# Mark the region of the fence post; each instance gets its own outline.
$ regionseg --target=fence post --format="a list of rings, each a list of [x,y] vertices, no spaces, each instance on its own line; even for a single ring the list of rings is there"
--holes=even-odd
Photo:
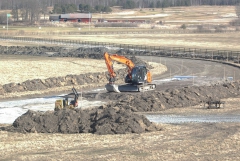
[[[227,53],[227,63],[228,61],[228,51]]]
[[[207,54],[207,48],[206,50],[206,56]]]
[[[239,63],[239,52],[238,54],[238,65]]]

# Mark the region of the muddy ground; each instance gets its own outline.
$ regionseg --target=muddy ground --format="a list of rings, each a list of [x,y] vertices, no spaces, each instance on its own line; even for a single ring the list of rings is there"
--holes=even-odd
[[[29,111],[15,120],[12,126],[1,129],[4,130],[22,132],[54,133],[83,133],[106,134],[114,134],[139,133],[160,130],[160,127],[150,122],[143,116],[139,116],[133,112],[155,112],[172,108],[180,108],[197,105],[209,101],[219,101],[224,98],[237,97],[240,93],[240,80],[235,82],[227,83],[201,87],[196,86],[177,89],[170,89],[164,92],[154,91],[134,94],[128,93],[129,94],[103,93],[98,95],[98,98],[111,100],[113,103],[89,110],[76,109],[74,110],[63,110],[43,113],[39,112]],[[214,93],[218,93],[218,95],[214,95]]]
[[[92,99],[107,100],[112,102],[105,106],[103,106],[87,111],[77,109],[73,111],[69,110],[44,113],[30,111],[20,117],[14,122],[12,126],[2,129],[5,130],[22,132],[67,133],[85,133],[108,134],[138,133],[159,130],[159,128],[155,124],[151,123],[143,116],[138,116],[133,112],[155,112],[171,108],[193,106],[209,100],[217,101],[223,98],[235,97],[239,95],[239,81],[227,82],[221,81],[214,84],[208,84],[204,86],[199,85],[190,87],[187,80],[185,87],[172,88],[170,83],[166,90],[162,90],[158,87],[156,91],[140,93],[105,93],[107,92],[93,94],[89,93],[82,96],[89,97]],[[3,93],[22,92],[21,90],[28,90],[32,91],[37,90],[45,90],[49,88],[74,85],[81,85],[84,81],[88,84],[106,82],[107,76],[105,73],[93,73],[79,76],[75,75],[69,75],[65,77],[51,78],[43,80],[32,80],[18,84],[11,84],[3,85],[2,89]],[[85,48],[77,48],[79,55],[85,55],[85,52],[95,52],[91,55],[87,55],[89,58],[102,59],[102,52],[108,49],[102,48],[87,49]],[[143,64],[150,68],[152,67],[137,57],[133,56],[129,58],[136,64]],[[201,77],[201,70],[206,75],[209,70],[209,65],[201,66],[194,71],[199,72]],[[123,80],[125,76],[126,71],[123,69],[117,71],[118,79]],[[73,56],[75,52],[69,53],[63,53],[66,55],[62,55],[59,51],[56,56]],[[120,50],[119,52],[132,52]],[[12,52],[18,47],[13,47]],[[57,48],[58,51],[62,48]],[[177,81],[176,84],[180,84]],[[183,66],[182,62],[181,69]]]
[[[170,125],[163,124],[157,125],[150,122],[143,116],[136,113],[162,111],[174,108],[184,110],[185,107],[198,105],[210,99],[219,100],[223,98],[236,97],[239,95],[239,81],[233,81],[229,82],[221,81],[218,83],[210,83],[204,86],[190,86],[191,81],[186,81],[184,86],[177,86],[178,82],[171,89],[171,83],[166,90],[157,90],[153,92],[116,94],[110,93],[88,94],[92,97],[98,99],[113,100],[110,104],[93,109],[81,110],[67,110],[43,113],[29,111],[17,119],[12,126],[5,125],[1,127],[1,135],[3,142],[3,157],[7,159],[30,160],[35,160],[40,157],[49,160],[58,158],[67,159],[92,160],[96,159],[101,160],[109,160],[113,159],[122,160],[164,160],[168,159],[177,160],[187,160],[191,159],[206,160],[238,160],[239,140],[239,123],[217,123]],[[93,133],[94,135],[90,134],[69,134],[68,136],[59,134],[39,134],[42,133]],[[187,68],[188,73],[190,73],[188,64],[184,64]],[[96,135],[95,134],[118,134],[116,135]],[[239,111],[238,106],[232,110]],[[22,132],[28,134],[14,133],[11,132]],[[11,148],[15,153],[17,155],[12,155]],[[142,133],[140,134],[126,134],[127,133]],[[39,146],[36,146],[36,141],[38,141]],[[22,150],[24,146],[29,147]],[[203,68],[208,69],[209,65]],[[64,148],[64,155],[61,153]],[[9,140],[8,137],[14,138]],[[125,135],[117,135],[124,133]],[[25,140],[28,136],[28,141]]]
[[[160,124],[162,130],[160,131],[137,134],[99,135],[83,133],[81,134],[37,133],[15,133],[4,131],[0,131],[0,157],[4,160],[87,160],[168,160],[239,160],[240,158],[239,152],[240,142],[240,123],[202,123],[200,124],[192,123],[186,124]],[[232,107],[231,112],[235,113],[240,111],[238,105],[240,100],[239,98],[231,101],[225,100],[228,105],[225,109],[227,110],[228,106]],[[195,106],[196,111],[202,111],[216,114],[222,109],[216,110],[207,110],[204,108]],[[185,108],[181,108],[171,109],[173,113],[180,111],[185,114],[193,108],[189,107],[185,112]]]

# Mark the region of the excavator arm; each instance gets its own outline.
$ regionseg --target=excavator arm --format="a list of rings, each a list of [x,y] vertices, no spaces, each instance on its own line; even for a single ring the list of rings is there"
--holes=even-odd
[[[116,73],[114,72],[113,65],[113,61],[116,61],[120,63],[125,64],[128,68],[128,75],[130,79],[131,77],[131,72],[133,68],[135,65],[131,60],[123,56],[120,56],[116,54],[111,55],[106,52],[105,51],[104,56],[105,60],[107,68],[108,68],[108,71],[110,75],[109,83],[114,83],[115,81]]]

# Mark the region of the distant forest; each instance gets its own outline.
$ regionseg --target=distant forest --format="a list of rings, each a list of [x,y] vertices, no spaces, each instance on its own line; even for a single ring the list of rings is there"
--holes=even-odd
[[[89,5],[92,7],[99,5],[106,7],[107,6],[111,7],[114,6],[123,6],[123,8],[161,8],[177,6],[186,6],[207,5],[235,5],[240,2],[240,0],[0,0],[0,9],[13,9],[27,7],[25,6],[37,5],[40,7],[48,7],[53,6],[56,4],[60,4],[58,5],[65,4],[74,4],[79,7],[79,4]]]

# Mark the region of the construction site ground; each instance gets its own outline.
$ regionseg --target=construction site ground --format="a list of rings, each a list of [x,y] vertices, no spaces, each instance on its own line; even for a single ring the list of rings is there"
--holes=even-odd
[[[185,124],[160,124],[162,128],[162,131],[138,134],[110,135],[80,134],[65,134],[29,133],[25,134],[0,131],[1,158],[5,160],[39,160],[41,157],[41,160],[196,160],[239,160],[240,128],[240,123],[189,123]],[[239,98],[225,100],[227,104],[226,109],[230,108],[230,110],[215,110],[207,111],[216,114],[223,111],[226,112],[240,113],[240,110],[238,104],[240,100]],[[192,108],[177,108],[170,111],[176,114],[180,112],[187,116],[190,111],[196,113]],[[206,111],[205,109],[197,107],[197,113],[200,111]],[[165,113],[169,113],[167,109]]]
[[[0,157],[5,160],[97,160],[197,160],[239,160],[240,156],[239,152],[240,136],[239,123],[228,123],[218,122],[216,123],[194,123],[172,124],[160,124],[161,130],[153,132],[137,134],[95,135],[97,134],[73,134],[23,133],[9,132],[0,130]],[[231,77],[236,80],[240,79],[239,69],[228,65],[206,61],[168,58],[150,57],[140,57],[146,60],[160,63],[166,66],[168,70],[163,74],[159,75],[155,75],[154,80],[167,79],[171,79],[175,76],[179,75],[195,77],[190,79],[182,81],[176,81],[157,82],[157,91],[163,91],[169,89],[183,88],[187,86],[202,86],[220,83]],[[187,115],[194,114],[198,115],[207,114],[240,114],[240,109],[238,105],[240,98],[237,97],[224,99],[226,106],[222,109],[207,109],[201,105],[193,106],[185,106],[182,108],[172,108],[161,111],[161,114],[180,114]],[[97,98],[107,100],[106,93]],[[96,93],[89,93],[88,96],[94,95]],[[5,127],[9,125],[4,124],[0,127]],[[126,93],[121,94],[126,96]]]
[[[2,129],[10,124],[0,124],[0,160],[205,160],[240,160],[240,133],[239,122],[224,122],[220,121],[213,123],[206,122],[202,123],[193,122],[189,123],[165,124],[159,123],[160,130],[156,131],[138,134],[113,134],[101,135],[88,133],[72,134],[48,133],[28,133],[10,132]],[[225,102],[225,107],[218,109],[207,109],[202,103],[192,106],[187,99],[182,100],[183,107],[172,108],[178,105],[172,100],[177,100],[176,103],[190,93],[187,87],[196,86],[202,87],[203,94],[207,95],[216,96],[223,95],[219,91],[222,86],[213,86],[216,84],[240,79],[239,69],[224,64],[207,61],[153,57],[143,57],[149,61],[153,61],[161,64],[167,67],[167,71],[162,74],[160,69],[155,70],[154,80],[164,79],[166,81],[155,81],[157,84],[157,91],[168,91],[173,94],[173,98],[169,104],[174,106],[163,110],[149,113],[143,112],[137,112],[143,114],[172,115],[190,116],[194,115],[199,116],[226,115],[224,116],[240,115],[238,86],[234,92],[230,91],[228,97],[233,93],[234,97],[220,99]],[[185,24],[187,28],[191,25],[202,25],[208,28],[215,25],[221,27],[229,27],[228,23],[236,17],[233,5],[229,7],[210,6],[188,8],[176,7],[162,10],[162,9],[151,11],[147,9],[132,11],[117,11],[117,13],[109,14],[114,18],[126,16],[142,16],[146,12],[151,13],[147,17],[155,21],[162,21],[164,25],[150,25],[142,26],[147,28],[158,27],[169,29],[173,28],[178,30],[181,25]],[[104,42],[126,43],[140,45],[151,44],[157,46],[179,46],[189,48],[194,48],[226,50],[239,50],[239,32],[228,33],[187,34],[144,34],[98,35],[97,41]],[[67,74],[57,71],[54,67],[49,58],[38,57],[38,60],[33,61],[27,57],[22,60],[13,58],[10,62],[8,55],[4,62],[4,56],[0,58],[0,85],[11,82],[18,83],[30,79],[40,78],[45,79],[49,71],[55,77]],[[137,96],[137,106],[142,107],[155,101],[148,92],[141,94],[136,93],[108,94],[104,92],[90,92],[83,96],[89,100],[93,100],[97,99],[106,101],[115,100]],[[67,67],[71,68],[71,73],[81,74],[84,70],[80,71],[78,67],[82,62],[90,70],[95,71],[103,69],[104,63],[100,64],[100,60],[93,60],[65,58],[51,58],[52,62],[59,64],[59,68],[63,69]],[[8,93],[7,97],[1,97],[0,101],[24,99],[42,96],[46,96],[45,91],[28,91],[25,93]],[[79,37],[79,35],[51,35],[51,38],[58,39],[66,39],[86,41],[96,41],[96,36],[87,35]],[[37,26],[33,28],[41,35],[31,35],[34,37],[45,38],[50,36],[44,34],[49,28],[42,27],[41,32]],[[22,46],[29,45],[30,42],[2,41],[0,45],[18,45]],[[48,91],[47,95],[62,94],[70,89],[56,88]],[[96,29],[96,31],[118,31],[118,28]],[[175,80],[169,81],[177,75],[186,76],[190,78],[178,81],[179,77],[175,77]],[[97,14],[96,18],[108,18],[108,14]],[[34,42],[31,46],[41,46],[41,42]],[[229,84],[223,87],[227,90],[233,87]],[[31,73],[25,73],[25,68],[31,69]],[[90,26],[88,26],[81,31],[88,31]],[[20,31],[17,26],[16,29],[25,34],[24,29]],[[76,31],[76,28],[72,28],[68,31]],[[134,31],[123,28],[120,30],[129,31]],[[132,102],[125,101],[125,105]],[[140,101],[143,97],[146,102]],[[64,29],[59,27],[59,31]],[[53,44],[43,44],[49,46]],[[97,68],[92,68],[98,64]],[[94,30],[91,26],[90,31]],[[48,68],[55,70],[46,70]]]

